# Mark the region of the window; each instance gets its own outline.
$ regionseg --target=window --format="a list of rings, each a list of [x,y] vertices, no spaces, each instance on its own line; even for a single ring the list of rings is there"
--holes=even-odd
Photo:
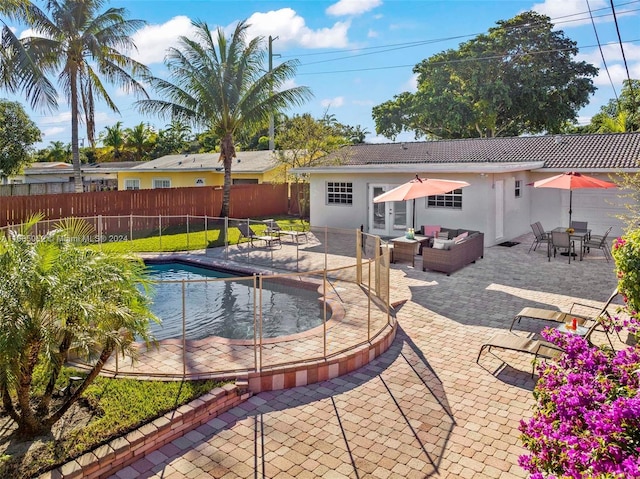
[[[203,178],[196,178],[195,183],[196,186],[204,186],[205,184],[205,179]]]
[[[353,187],[351,182],[327,182],[327,204],[332,205],[352,205],[353,201]]]
[[[427,197],[427,207],[449,208],[458,209],[462,209],[462,189],[457,189],[449,193],[442,195],[431,196]]]
[[[161,188],[170,188],[171,186],[171,179],[155,178],[153,180],[153,187],[154,189]]]
[[[520,198],[522,196],[521,191],[521,187],[522,185],[521,180],[515,180],[515,196],[516,198]]]
[[[140,180],[138,179],[125,179],[124,184],[124,189],[127,190],[139,190],[140,188]]]

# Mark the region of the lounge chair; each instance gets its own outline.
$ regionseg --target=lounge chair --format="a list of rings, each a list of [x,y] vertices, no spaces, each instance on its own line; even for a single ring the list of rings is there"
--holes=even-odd
[[[260,235],[256,234],[252,228],[248,224],[244,223],[241,223],[237,225],[241,235],[249,240],[251,246],[254,246],[254,241],[264,241],[268,247],[276,244],[281,248],[281,241],[278,236],[266,235]]]
[[[588,320],[600,317],[604,315],[608,315],[608,308],[618,293],[616,288],[601,309],[579,303],[573,303],[568,313],[566,312],[541,308],[529,307],[523,308],[520,312],[515,315],[510,327],[508,331],[512,331],[515,324],[523,318],[529,318],[537,320],[561,323],[565,323],[569,321],[574,317],[578,319],[578,324],[582,326]],[[591,317],[585,315],[581,313],[576,313],[573,309],[582,307],[591,308],[598,311],[596,315]]]
[[[273,221],[269,223],[268,230],[270,232],[277,236],[283,236],[281,235],[289,236],[293,239],[295,239],[296,243],[299,243],[299,238],[304,237],[306,243],[308,241],[307,232],[303,231],[296,230],[290,229],[283,229],[279,226],[277,222]]]
[[[585,323],[589,322],[589,327],[584,336],[588,341],[593,332],[600,324],[599,319],[603,316],[609,316],[608,308],[618,293],[616,289],[595,317],[589,318],[582,316],[573,315],[566,313],[535,308],[525,308],[514,318],[509,333],[497,333],[482,344],[476,362],[479,363],[480,358],[484,350],[490,351],[493,348],[516,351],[534,355],[534,364],[532,372],[532,377],[535,370],[535,365],[537,358],[554,359],[562,353],[561,349],[545,340],[531,338],[517,335],[511,331],[516,321],[523,317],[530,317],[546,321],[559,322],[563,324],[573,317],[578,318],[577,325],[584,327]],[[611,345],[611,340],[607,337]]]

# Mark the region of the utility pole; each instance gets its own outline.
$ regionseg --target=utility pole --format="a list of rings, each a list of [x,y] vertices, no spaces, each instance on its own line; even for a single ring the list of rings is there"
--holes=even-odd
[[[268,38],[268,71],[270,75],[273,67],[273,56],[280,57],[280,54],[273,54],[273,49],[272,44],[274,40],[278,39],[278,36],[274,37],[270,36]],[[275,149],[275,144],[274,121],[274,114],[272,109],[269,118],[269,150],[272,151]],[[272,86],[272,82],[270,79],[271,84]]]

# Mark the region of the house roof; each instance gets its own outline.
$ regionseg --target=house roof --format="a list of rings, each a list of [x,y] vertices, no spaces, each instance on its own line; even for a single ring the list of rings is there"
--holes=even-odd
[[[640,162],[640,133],[620,133],[616,134],[559,135],[430,141],[380,144],[363,144],[347,146],[331,155],[340,159],[340,166],[296,169],[296,171],[310,171],[345,169],[376,169],[384,165],[403,166],[414,168],[418,165],[435,170],[471,168],[484,169],[494,167],[513,169],[518,165],[541,168],[548,170],[605,170],[638,169]]]
[[[165,171],[169,172],[186,171],[209,171],[214,170],[219,171],[223,171],[223,165],[219,160],[221,154],[214,152],[209,153],[185,154],[168,155],[143,163],[131,168],[132,171]],[[266,150],[260,151],[238,151],[234,160],[232,169],[234,173],[261,173],[272,169],[277,166],[277,160],[273,152]]]

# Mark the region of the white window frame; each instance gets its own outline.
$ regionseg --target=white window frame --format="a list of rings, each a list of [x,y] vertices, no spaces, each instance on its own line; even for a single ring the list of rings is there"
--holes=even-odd
[[[124,189],[127,190],[139,190],[140,188],[140,179],[136,178],[131,178],[129,179],[125,179],[124,182]]]
[[[462,209],[463,202],[462,191],[462,187],[449,193],[441,195],[429,196],[426,199],[426,208],[439,208],[454,209],[458,210]]]
[[[169,178],[153,178],[152,183],[152,188],[155,189],[167,188],[171,188],[171,179]],[[159,185],[157,184],[162,183]]]
[[[326,196],[326,204],[332,206],[353,206],[353,182],[327,181],[325,186]]]
[[[197,178],[196,178],[194,183],[196,187],[197,186],[204,186],[206,185],[206,181],[205,178],[201,177]]]

